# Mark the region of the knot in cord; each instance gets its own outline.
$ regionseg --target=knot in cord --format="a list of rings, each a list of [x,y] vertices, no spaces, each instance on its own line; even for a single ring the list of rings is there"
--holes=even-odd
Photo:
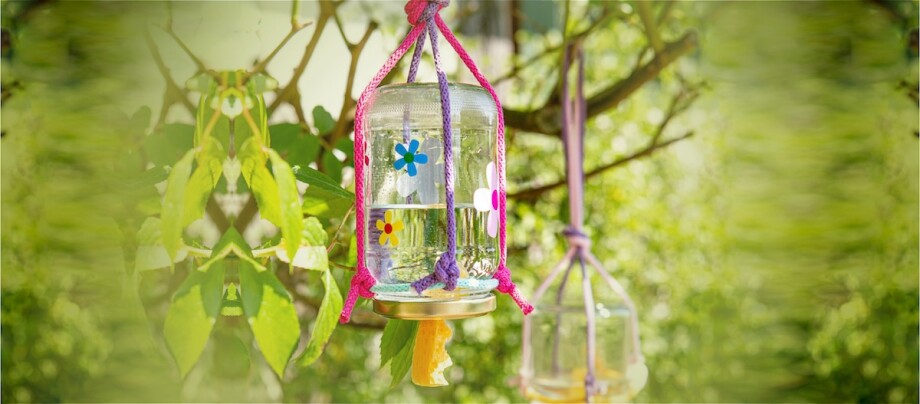
[[[460,275],[459,267],[457,266],[456,259],[447,252],[445,252],[439,258],[434,268],[434,272],[421,279],[412,283],[412,287],[420,294],[436,283],[441,282],[445,284],[444,290],[451,291],[456,289],[458,279]]]
[[[568,241],[571,246],[584,250],[589,249],[591,245],[591,241],[589,237],[579,230],[572,226],[568,226],[563,232]]]
[[[448,6],[451,0],[409,0],[404,8],[409,23],[413,25],[423,24],[435,14],[443,8]]]

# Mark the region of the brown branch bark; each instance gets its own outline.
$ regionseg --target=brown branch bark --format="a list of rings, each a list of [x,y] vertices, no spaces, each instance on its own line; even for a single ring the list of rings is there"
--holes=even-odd
[[[644,28],[645,33],[649,41],[649,44],[655,52],[660,52],[664,46],[659,34],[657,23],[653,14],[651,2],[641,0],[634,2],[636,9]]]
[[[370,21],[363,35],[358,42],[353,43],[348,41],[340,20],[336,17],[336,23],[350,53],[350,62],[342,106],[336,125],[329,136],[328,143],[334,145],[337,140],[345,136],[349,133],[352,126],[353,118],[349,119],[356,102],[352,97],[357,66],[360,57],[366,44],[373,32],[377,29],[378,25],[376,21]]]
[[[627,77],[588,98],[587,103],[587,117],[590,118],[617,106],[647,82],[657,77],[660,72],[680,57],[688,53],[696,47],[696,34],[691,31],[676,41],[669,43],[647,63],[635,70]],[[561,107],[556,103],[552,103],[541,108],[530,111],[523,111],[506,108],[503,109],[506,126],[529,132],[559,137],[561,132],[560,121]]]
[[[297,88],[300,78],[304,72],[316,48],[328,21],[334,16],[339,3],[325,0],[320,2],[320,14],[315,25],[315,30],[308,43],[303,55],[292,76],[289,82],[277,92],[277,96],[267,109],[270,115],[283,102],[287,102],[296,107],[300,105],[299,94]],[[294,95],[298,95],[296,99]]]
[[[150,51],[158,70],[164,78],[166,87],[164,94],[164,99],[157,122],[157,126],[163,123],[170,108],[176,103],[181,103],[194,117],[196,113],[196,107],[188,100],[186,92],[175,82],[158,49],[149,32],[145,30],[144,34],[146,43]]]
[[[692,136],[694,132],[689,132],[681,136],[659,143],[654,143],[650,144],[644,148],[629,155],[605,164],[586,172],[585,177],[587,179],[601,174],[608,170],[628,163],[634,160],[649,156],[653,154],[657,151],[677,142]],[[516,192],[508,195],[509,198],[523,200],[533,200],[547,192],[565,185],[567,180],[563,179],[553,183],[537,187]]]

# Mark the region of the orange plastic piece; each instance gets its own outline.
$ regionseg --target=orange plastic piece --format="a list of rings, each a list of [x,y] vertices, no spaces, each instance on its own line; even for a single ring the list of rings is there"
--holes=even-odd
[[[422,320],[419,325],[414,347],[412,369],[412,382],[417,385],[428,387],[447,386],[448,382],[444,376],[444,371],[453,364],[446,350],[446,344],[453,334],[445,320]]]

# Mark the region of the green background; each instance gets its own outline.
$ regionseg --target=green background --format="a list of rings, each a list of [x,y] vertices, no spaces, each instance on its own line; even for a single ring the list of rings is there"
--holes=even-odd
[[[705,83],[697,102],[670,127],[667,137],[694,134],[670,147],[592,178],[587,185],[586,220],[595,253],[626,286],[638,306],[650,382],[636,402],[810,401],[917,402],[918,396],[918,109],[900,82],[917,89],[916,2],[756,3],[678,3],[661,35],[670,40],[689,30],[697,34],[698,47],[626,101],[587,123],[585,167],[596,167],[644,145],[681,78]],[[151,275],[136,283],[125,273],[135,234],[122,224],[138,219],[125,158],[140,148],[150,123],[131,121],[137,106],[157,107],[163,88],[141,36],[144,26],[163,15],[164,3],[33,3],[3,2],[2,223],[2,400],[11,402],[102,401],[417,401],[514,402],[523,400],[513,383],[520,361],[521,314],[508,298],[499,297],[499,309],[490,316],[455,323],[449,386],[432,390],[405,383],[389,390],[389,373],[379,369],[379,327],[338,326],[323,356],[310,367],[293,369],[279,380],[251,347],[253,338],[234,318],[221,318],[196,370],[182,381],[162,338],[162,309],[151,296],[167,297],[183,273]],[[510,264],[520,288],[530,294],[563,253],[567,203],[563,187],[531,200],[511,200],[509,211]],[[586,39],[588,94],[628,74],[645,39],[628,19],[614,19]],[[507,145],[510,192],[557,180],[564,172],[559,138],[518,132]],[[522,80],[508,87],[506,105],[522,106],[546,89],[537,86],[558,61],[551,58],[521,73]],[[523,52],[532,52],[543,40],[560,40],[559,28],[518,32]],[[221,32],[233,21],[235,3],[216,3],[227,12],[207,19],[195,33]],[[391,49],[406,24],[398,12],[384,20],[387,47]],[[317,52],[318,63],[346,67],[347,53],[329,48]],[[283,14],[266,9],[263,24],[288,24]],[[541,10],[558,20],[562,4],[546,2]],[[352,273],[334,269],[338,285],[345,288]],[[307,275],[307,288],[321,290],[320,276]],[[268,40],[248,53],[264,54],[275,45]],[[465,36],[472,50],[481,45],[481,38]],[[307,18],[317,5],[307,1],[301,6]],[[384,58],[364,56],[369,70]],[[216,46],[209,54],[240,51]],[[177,5],[176,16],[194,13]]]

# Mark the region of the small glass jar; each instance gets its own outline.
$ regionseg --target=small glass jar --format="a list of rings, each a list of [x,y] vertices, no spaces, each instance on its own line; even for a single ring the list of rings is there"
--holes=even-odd
[[[482,87],[460,84],[449,84],[456,226],[456,260],[461,274],[457,289],[449,293],[436,286],[420,294],[410,287],[411,283],[432,273],[436,262],[447,249],[447,222],[440,90],[436,83],[390,84],[378,88],[369,104],[365,125],[368,131],[365,193],[366,225],[365,264],[376,281],[375,292],[377,300],[398,301],[429,301],[434,299],[480,298],[488,295],[495,284],[492,275],[497,271],[498,253],[497,230],[498,226],[497,179],[494,164],[496,154],[497,110],[489,94]]]
[[[568,271],[555,280],[546,291],[525,323],[525,338],[529,338],[529,352],[525,352],[522,374],[526,381],[526,394],[529,399],[539,402],[586,402],[585,382],[587,365],[587,317],[583,289],[583,273],[577,262]],[[601,279],[595,279],[591,290],[596,305],[591,309],[594,313],[596,343],[594,383],[594,392],[590,402],[627,402],[631,399],[627,373],[628,362],[632,351],[632,312]],[[595,271],[590,269],[588,277],[600,278]]]

